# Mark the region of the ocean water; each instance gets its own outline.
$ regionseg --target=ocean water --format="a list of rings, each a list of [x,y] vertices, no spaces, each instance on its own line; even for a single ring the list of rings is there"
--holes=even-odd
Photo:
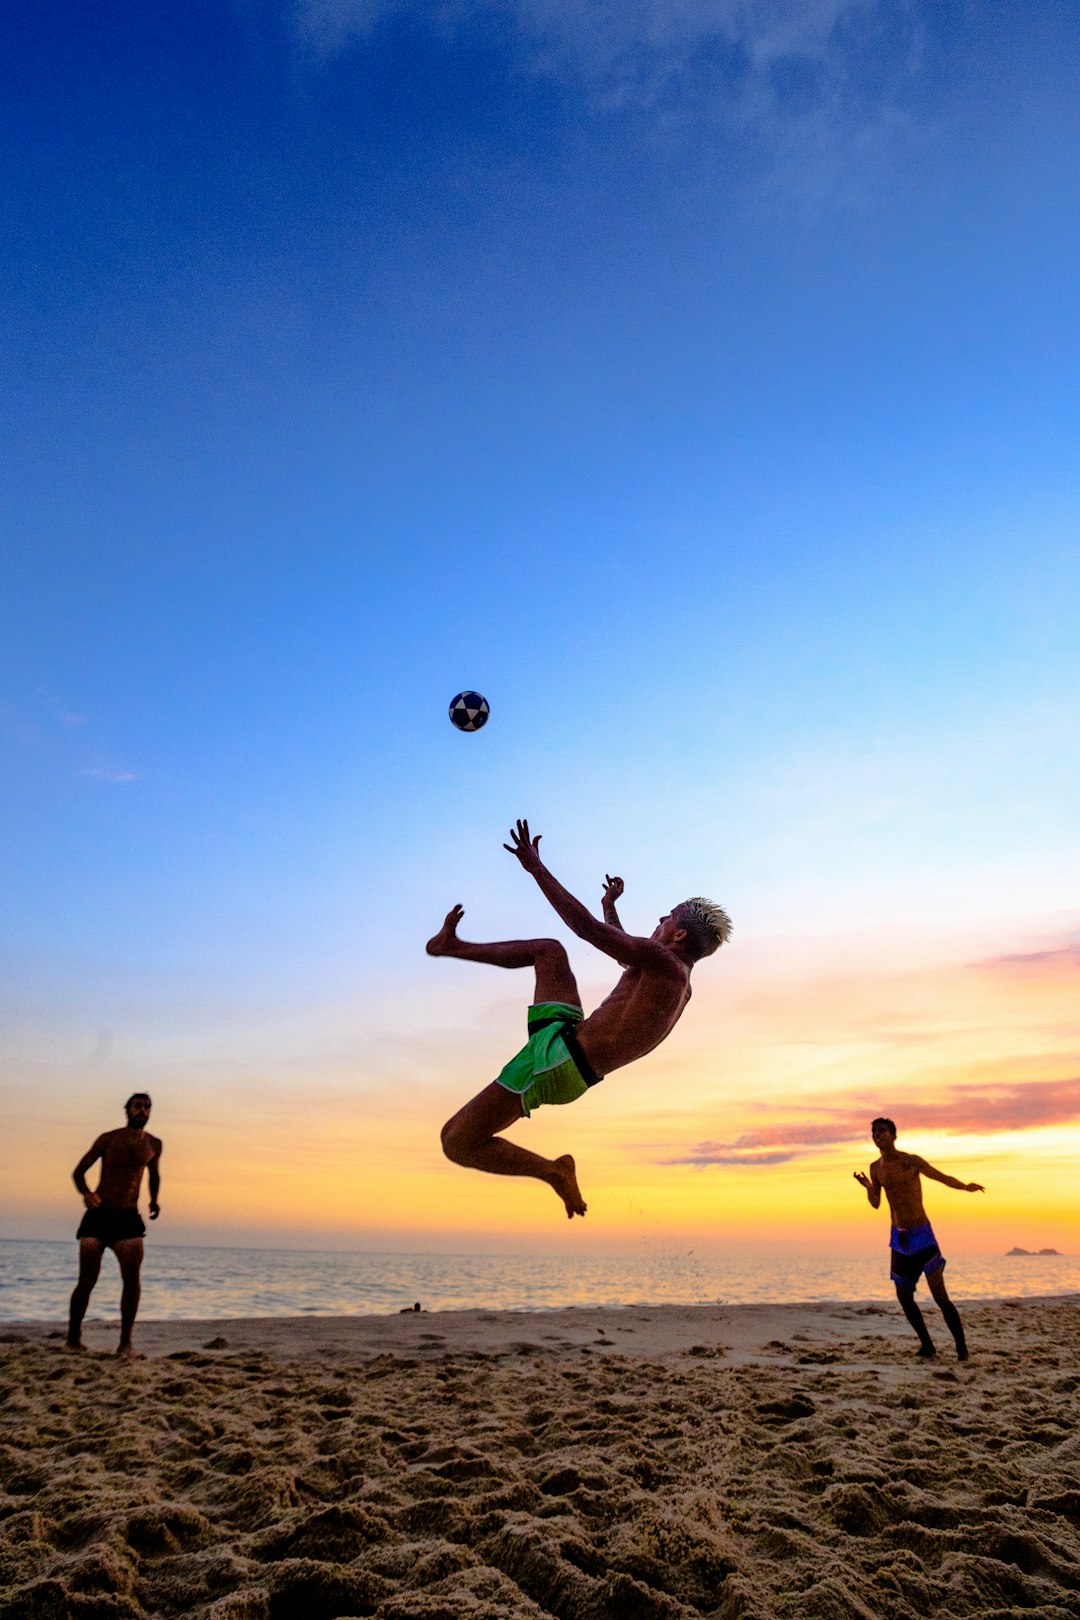
[[[567,1306],[742,1303],[893,1299],[885,1249],[871,1255],[822,1259],[795,1256],[768,1258],[708,1257],[683,1252],[615,1257],[544,1257],[353,1253],[173,1246],[149,1241],[143,1271],[142,1317],[164,1319],[206,1319],[248,1316],[390,1314],[419,1301],[427,1311],[478,1308],[528,1311]],[[0,1321],[64,1318],[76,1271],[77,1251],[74,1242],[0,1240]],[[953,1255],[946,1275],[953,1298],[1016,1297],[1080,1292],[1080,1257],[993,1258]],[[112,1256],[107,1254],[87,1319],[112,1319],[119,1303],[119,1274]]]

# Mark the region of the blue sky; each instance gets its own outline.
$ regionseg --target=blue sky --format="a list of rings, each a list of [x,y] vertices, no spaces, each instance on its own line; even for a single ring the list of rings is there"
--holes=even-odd
[[[18,1101],[45,1078],[98,1109],[121,1079],[125,1032],[145,1074],[168,1067],[198,1029],[318,1027],[327,1006],[378,1000],[423,1025],[432,979],[417,947],[449,903],[463,899],[478,933],[545,929],[544,911],[499,847],[520,812],[544,829],[554,868],[593,899],[605,869],[628,877],[627,919],[644,927],[684,891],[714,892],[735,915],[738,939],[812,940],[875,926],[990,934],[988,949],[1075,938],[1077,655],[1079,22],[1072,4],[881,0],[447,4],[207,2],[183,7],[65,5],[6,17],[4,28],[4,556],[0,608],[0,752],[7,1093]],[[475,739],[451,732],[445,704],[464,685],[486,692],[494,719]],[[90,1090],[78,1054],[100,1054]]]

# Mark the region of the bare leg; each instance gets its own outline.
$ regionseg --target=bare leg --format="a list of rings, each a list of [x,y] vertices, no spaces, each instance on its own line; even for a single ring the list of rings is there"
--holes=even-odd
[[[932,1295],[941,1310],[944,1319],[954,1339],[958,1360],[965,1361],[970,1359],[962,1324],[958,1311],[948,1295],[944,1279],[943,1268],[939,1269],[928,1277],[927,1281]]]
[[[907,1319],[919,1337],[921,1347],[918,1355],[927,1359],[935,1356],[936,1352],[921,1311],[916,1303],[913,1289],[903,1288],[897,1283],[896,1288],[897,1297]]]
[[[447,1122],[442,1131],[443,1150],[453,1162],[493,1174],[532,1177],[550,1185],[563,1202],[568,1218],[585,1215],[586,1207],[577,1182],[575,1160],[567,1154],[552,1161],[497,1136],[522,1116],[520,1098],[493,1081]]]
[[[586,1207],[577,1183],[575,1162],[569,1154],[550,1161],[497,1135],[522,1117],[520,1097],[493,1081],[448,1121],[441,1132],[444,1151],[453,1162],[493,1174],[531,1177],[550,1184],[563,1202],[568,1218],[585,1215]],[[535,969],[534,1002],[559,1002],[580,1007],[580,993],[563,946],[552,938],[473,944],[460,940],[456,934],[464,909],[455,905],[447,915],[439,932],[426,944],[429,955],[444,955],[510,969],[530,967]]]
[[[77,1284],[71,1296],[67,1340],[68,1349],[82,1350],[81,1328],[91,1294],[99,1276],[104,1245],[96,1238],[84,1237],[79,1240],[79,1274]]]
[[[428,955],[447,956],[510,969],[533,967],[536,973],[534,1002],[554,1001],[580,1007],[580,993],[563,945],[554,939],[536,939],[474,944],[459,940],[457,928],[463,915],[463,908],[458,904],[448,913],[440,930],[426,945]]]
[[[117,1355],[134,1358],[131,1340],[133,1327],[141,1295],[140,1272],[144,1249],[143,1239],[139,1238],[119,1240],[114,1246],[120,1267],[123,1284],[121,1302],[121,1335]]]

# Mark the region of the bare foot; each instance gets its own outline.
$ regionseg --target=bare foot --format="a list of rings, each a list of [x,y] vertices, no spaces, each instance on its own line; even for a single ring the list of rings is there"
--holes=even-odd
[[[86,1348],[80,1337],[78,1341],[67,1340],[65,1344],[65,1350],[73,1354],[80,1353],[85,1353]]]
[[[576,1177],[576,1166],[573,1157],[569,1155],[564,1155],[553,1161],[553,1172],[550,1183],[564,1203],[568,1218],[585,1215],[587,1206],[583,1200]]]
[[[452,954],[456,943],[456,930],[464,914],[463,908],[459,903],[449,911],[439,932],[428,941],[426,947],[427,953],[433,956]]]
[[[143,1354],[138,1352],[129,1344],[125,1345],[121,1344],[115,1353],[117,1357],[128,1360],[141,1360],[146,1358]]]

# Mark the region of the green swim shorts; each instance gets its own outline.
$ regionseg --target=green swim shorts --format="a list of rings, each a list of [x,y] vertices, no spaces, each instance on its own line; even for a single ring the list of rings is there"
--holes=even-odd
[[[533,1108],[546,1104],[566,1104],[576,1100],[603,1077],[595,1075],[577,1040],[572,1027],[584,1017],[581,1007],[558,1003],[538,1003],[528,1008],[528,1042],[502,1070],[495,1083],[520,1096],[524,1115],[528,1117]]]

